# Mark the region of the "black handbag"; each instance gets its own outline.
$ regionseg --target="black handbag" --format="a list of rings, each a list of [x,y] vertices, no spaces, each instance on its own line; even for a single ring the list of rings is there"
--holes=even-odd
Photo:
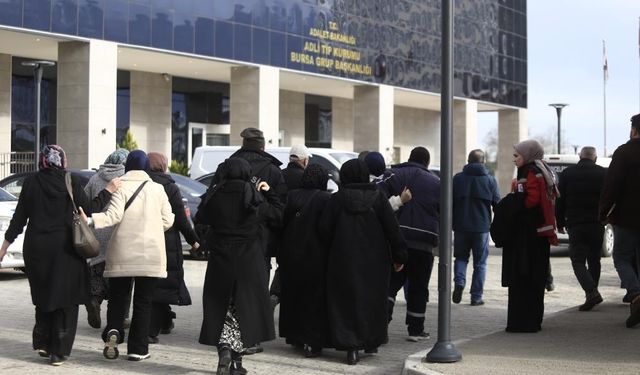
[[[65,175],[65,182],[69,196],[73,205],[72,232],[72,240],[74,249],[79,256],[86,259],[98,256],[100,252],[100,244],[96,238],[94,232],[89,226],[81,217],[75,203],[72,188],[71,175],[68,171]]]

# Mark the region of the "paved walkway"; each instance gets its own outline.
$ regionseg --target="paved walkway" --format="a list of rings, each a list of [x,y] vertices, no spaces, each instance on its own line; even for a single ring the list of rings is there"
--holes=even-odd
[[[151,359],[139,363],[129,362],[124,359],[110,361],[103,358],[100,331],[90,328],[86,322],[86,312],[81,309],[76,340],[71,358],[62,367],[54,368],[31,350],[31,330],[35,320],[26,278],[18,272],[0,271],[0,369],[1,374],[45,373],[50,374],[95,374],[113,371],[123,374],[192,374],[213,373],[217,359],[214,349],[196,344],[201,322],[201,305],[200,300],[206,262],[187,260],[185,264],[188,285],[194,302],[193,306],[177,308],[176,328],[171,335],[160,335],[161,343],[150,347]],[[344,362],[346,353],[328,350],[322,358],[307,359],[284,343],[280,338],[265,344],[265,353],[246,357],[245,366],[252,374],[401,374],[406,358],[414,353],[431,348],[435,341],[437,320],[437,272],[433,273],[431,284],[431,302],[428,306],[426,329],[432,333],[433,339],[420,343],[407,343],[404,322],[405,305],[401,299],[397,305],[394,319],[389,329],[390,343],[380,348],[378,355],[363,356],[358,366],[347,366]],[[500,256],[490,256],[485,296],[486,306],[470,307],[467,288],[461,304],[453,306],[452,331],[454,339],[467,340],[503,330],[506,319],[506,289],[500,287]],[[546,296],[546,310],[549,315],[582,303],[583,295],[572,273],[568,257],[552,258],[558,290]],[[624,306],[617,302],[623,297],[610,259],[603,259],[602,291],[611,308],[623,310]],[[549,341],[572,332],[560,330],[555,337],[551,334],[557,330],[551,324],[553,318],[545,321],[543,333],[536,337],[550,334]],[[475,354],[472,344],[479,342],[472,340],[460,345],[465,363],[469,363]],[[501,346],[498,333],[496,355],[515,345]],[[516,340],[526,349],[528,337]],[[620,311],[618,322],[624,322],[624,311]],[[453,367],[444,367],[446,374]],[[471,373],[492,373],[479,370]]]

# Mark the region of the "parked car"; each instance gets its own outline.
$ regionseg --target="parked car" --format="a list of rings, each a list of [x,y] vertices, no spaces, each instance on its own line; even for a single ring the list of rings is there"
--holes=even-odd
[[[5,233],[8,228],[16,208],[18,200],[15,196],[0,188],[0,241],[4,240]],[[18,236],[9,248],[3,260],[0,264],[0,269],[5,269],[12,268],[24,271],[23,246],[24,236],[24,232]]]
[[[551,154],[545,156],[543,160],[547,163],[554,172],[559,176],[561,172],[569,166],[577,164],[580,159],[578,155]],[[606,224],[605,229],[601,253],[603,257],[610,257],[612,254],[614,242],[614,233],[613,228],[610,224]],[[602,157],[598,157],[595,163],[605,168],[608,168],[612,158]],[[558,233],[558,238],[561,243],[568,244],[569,239],[567,234]]]

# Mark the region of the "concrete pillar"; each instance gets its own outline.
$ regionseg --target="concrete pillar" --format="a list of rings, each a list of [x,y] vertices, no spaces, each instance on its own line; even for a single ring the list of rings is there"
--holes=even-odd
[[[388,163],[393,159],[394,133],[393,135],[394,128],[393,124],[394,118],[394,91],[393,87],[385,85],[378,86],[356,86],[354,89],[354,150],[358,152],[366,150],[372,150],[381,152]]]
[[[431,157],[431,165],[440,166],[440,112],[408,107],[396,106],[394,114],[394,145],[399,152],[398,158],[398,162],[403,162],[407,161],[413,148],[420,146],[427,148]]]
[[[261,66],[259,67],[231,67],[230,102],[230,122],[231,128],[230,141],[231,145],[240,145],[242,141],[239,132],[248,127],[254,127],[263,131],[267,148],[278,146],[280,113],[279,108],[279,96],[280,92],[279,85],[279,68]]]
[[[497,164],[496,176],[502,196],[506,195],[511,189],[511,182],[514,177],[515,169],[513,162],[513,146],[526,138],[528,133],[527,118],[527,109],[509,109],[499,111],[498,126],[498,141]]]
[[[305,144],[305,94],[286,90],[281,90],[279,100],[280,117],[279,122],[279,128],[283,135],[281,146],[289,147],[294,144]]]
[[[0,178],[8,176],[10,172],[10,158],[9,154],[11,151],[11,96],[12,74],[12,55],[0,54],[0,154],[6,154],[6,157],[0,157]]]
[[[332,148],[347,151],[354,151],[354,123],[353,100],[350,99],[338,98],[333,97],[332,100]]]
[[[57,141],[66,151],[70,167],[75,168],[98,167],[116,147],[117,44],[94,39],[89,42],[62,42],[58,43],[57,122]]]
[[[463,166],[467,163],[467,157],[469,152],[477,147],[477,101],[465,99],[465,100],[454,100],[453,127],[453,163],[452,165],[454,174],[462,170]]]
[[[162,152],[171,160],[171,127],[172,105],[172,78],[167,75],[137,71],[130,71],[130,130],[140,149],[150,152]]]

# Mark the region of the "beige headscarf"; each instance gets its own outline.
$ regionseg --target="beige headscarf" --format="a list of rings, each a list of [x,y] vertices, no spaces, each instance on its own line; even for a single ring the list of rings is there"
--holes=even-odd
[[[542,159],[544,156],[544,150],[541,144],[536,140],[530,139],[532,140],[525,140],[513,146],[515,150],[523,159],[524,164],[534,163],[539,168],[542,173],[546,183],[547,193],[550,197],[559,196],[559,193],[556,182],[555,175],[548,166]]]
[[[149,152],[148,154],[150,169],[151,171],[162,172],[166,172],[168,167],[168,161],[167,157],[163,154],[158,152]]]

